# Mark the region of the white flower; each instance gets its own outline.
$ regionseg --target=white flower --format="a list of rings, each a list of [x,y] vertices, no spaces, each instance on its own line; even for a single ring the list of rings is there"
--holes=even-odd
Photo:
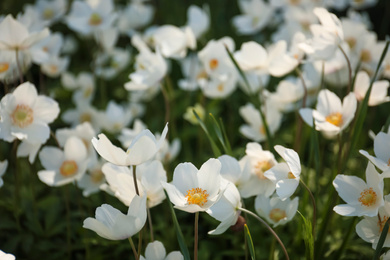
[[[66,18],[66,22],[69,28],[75,31],[84,35],[88,35],[99,30],[104,30],[109,28],[112,24],[116,18],[116,14],[113,12],[114,6],[112,0],[88,0],[86,1],[76,1],[72,2],[71,10]]]
[[[202,211],[205,211],[218,201],[222,195],[225,187],[222,187],[222,179],[220,174],[221,164],[217,159],[210,159],[204,163],[199,170],[191,163],[181,163],[174,169],[173,179],[171,183],[162,182],[163,187],[167,192],[170,200],[175,206],[175,208],[191,213]]]
[[[147,129],[147,127],[139,118],[135,119],[133,125],[133,129],[127,128],[122,129],[121,132],[120,136],[118,138],[122,145],[122,147],[126,148],[129,147],[133,139],[142,131],[146,129]]]
[[[59,113],[59,107],[56,101],[48,97],[42,95],[38,95],[37,91],[34,85],[28,82],[25,82],[17,87],[14,92],[6,95],[1,99],[0,108],[0,115],[1,119],[0,124],[0,139],[11,142],[16,138],[20,140],[27,140],[31,143],[45,143],[50,135],[50,129],[48,125],[56,119]]]
[[[388,194],[385,198],[384,205],[379,208],[378,215],[369,217],[364,215],[364,219],[359,222],[356,226],[356,231],[358,235],[362,239],[367,242],[372,243],[372,248],[375,249],[377,248],[378,242],[386,222],[390,216],[390,198]],[[390,247],[390,236],[388,231],[383,246],[384,247]]]
[[[240,162],[236,159],[235,158],[228,155],[223,155],[219,157],[218,158],[218,159],[221,163],[221,176],[227,180],[231,182],[237,187],[240,192],[245,194],[246,191],[242,188],[242,185],[248,181],[251,176],[251,168],[250,161],[248,160],[241,160]]]
[[[125,107],[118,104],[113,101],[109,101],[105,113],[105,119],[103,125],[102,123],[102,128],[107,131],[113,133],[119,132],[120,131],[130,123],[133,118],[132,117],[132,112],[128,109],[125,108]]]
[[[8,254],[4,252],[1,250],[0,251],[0,259],[3,260],[15,260],[15,256],[11,254]]]
[[[8,166],[8,161],[6,160],[2,161],[0,161],[0,187],[4,186],[3,185],[3,181],[1,177],[3,176]]]
[[[132,44],[138,49],[139,53],[136,57],[135,67],[135,71],[129,75],[130,81],[125,84],[125,88],[130,91],[135,90],[145,90],[150,88],[158,84],[160,80],[164,77],[167,72],[167,65],[164,59],[159,52],[153,53],[138,35],[132,36]]]
[[[390,133],[379,132],[375,137],[374,140],[374,149],[375,157],[370,155],[369,155],[367,151],[361,150],[359,152],[366,157],[377,167],[381,170],[384,171],[390,169]]]
[[[96,232],[100,236],[107,239],[114,240],[121,240],[126,239],[132,236],[140,231],[143,227],[146,221],[147,214],[146,209],[146,197],[142,197],[136,196],[132,201],[129,207],[126,215],[106,203],[96,209],[95,218],[89,218],[85,219],[83,224],[83,228],[89,229]]]
[[[0,49],[3,50],[21,51],[29,49],[31,46],[44,38],[49,35],[49,30],[46,28],[39,32],[30,33],[26,27],[20,22],[14,19],[11,15],[7,15],[4,19],[0,24]]]
[[[100,161],[95,161],[94,164],[89,164],[89,166],[86,174],[83,175],[80,180],[77,181],[77,186],[83,190],[83,196],[86,197],[90,196],[90,195],[99,191],[101,186],[105,183],[105,179],[104,175],[102,171],[103,160],[98,160]]]
[[[145,256],[144,258],[141,254],[140,259],[143,260],[183,260],[184,258],[181,252],[178,251],[174,251],[166,255],[166,251],[163,244],[159,241],[155,241],[150,243],[146,246],[145,252]]]
[[[192,50],[196,48],[196,40],[192,30],[189,26],[182,29],[172,25],[165,25],[158,28],[153,32],[152,41],[156,48],[164,57],[171,58],[182,58],[186,56],[187,52],[187,48],[192,49]]]
[[[275,190],[275,184],[269,179],[264,174],[273,167],[277,163],[274,156],[270,151],[266,151],[262,149],[261,145],[257,143],[248,143],[246,147],[246,155],[240,161],[241,168],[245,169],[245,171],[250,171],[250,178],[242,181],[239,189],[242,197],[245,198],[260,194],[260,193],[266,196],[270,196]]]
[[[290,197],[295,191],[298,186],[300,181],[300,177],[301,169],[300,160],[298,154],[294,150],[286,148],[277,144],[274,148],[279,154],[287,163],[279,163],[264,173],[264,176],[271,180],[276,184],[276,192],[280,199],[284,200]]]
[[[389,85],[389,81],[386,80],[374,81],[371,91],[368,102],[368,106],[374,106],[390,101],[390,97],[387,96]],[[362,101],[367,93],[370,83],[370,79],[366,71],[359,71],[356,77],[354,87],[354,92],[358,101]]]
[[[203,9],[199,7],[195,5],[191,5],[187,10],[187,26],[189,26],[192,30],[196,38],[198,39],[209,29],[210,23],[210,19],[209,14],[205,9],[204,11],[205,8],[206,10],[205,5]]]
[[[248,35],[254,34],[258,32],[268,25],[270,22],[274,13],[273,9],[268,3],[261,0],[239,0],[238,2],[240,9],[243,14],[233,17],[233,24],[236,28],[239,34]]]
[[[260,216],[265,218],[268,222],[273,224],[274,227],[285,224],[291,220],[295,215],[297,211],[299,201],[298,196],[292,200],[288,199],[282,201],[279,197],[268,197],[261,194],[256,197],[255,202],[255,207],[256,211]]]
[[[240,67],[243,71],[254,70],[262,70],[267,68],[268,60],[268,54],[265,48],[261,45],[256,42],[252,41],[247,42],[243,43],[240,50],[235,52],[234,55],[235,58]]]
[[[67,68],[70,61],[68,57],[51,56],[51,57],[41,64],[41,71],[46,75],[50,77],[57,77],[61,75]]]
[[[166,136],[168,129],[167,123],[158,142],[153,134],[148,129],[144,130],[135,137],[132,141],[126,152],[120,148],[113,145],[107,137],[103,134],[99,134],[97,139],[94,137],[92,140],[93,145],[98,153],[105,159],[110,162],[117,165],[125,166],[134,165],[138,165],[147,161],[153,157],[161,147],[162,143]]]
[[[355,176],[337,175],[333,183],[333,184],[339,195],[347,204],[338,205],[333,208],[335,212],[343,216],[367,216],[372,217],[377,215],[380,207],[384,205],[383,194],[383,178],[375,169],[374,165],[369,161],[366,171],[366,182]]]
[[[221,198],[212,206],[207,210],[207,213],[214,218],[221,222],[217,227],[217,228],[213,230],[208,232],[208,234],[213,235],[217,235],[221,234],[227,230],[230,226],[235,225],[241,212],[238,209],[242,207],[241,199],[239,191],[233,183],[229,183]]]
[[[239,130],[241,134],[250,139],[257,142],[261,142],[266,140],[266,132],[264,124],[259,111],[255,108],[253,104],[249,103],[241,108],[240,106],[239,112],[247,124],[240,126]],[[278,130],[281,124],[282,118],[282,114],[276,109],[275,104],[270,102],[266,102],[265,110],[263,105],[262,109],[263,109],[270,133],[272,135]]]
[[[321,90],[318,96],[318,102],[316,106],[316,110],[311,109],[307,108],[300,109],[299,113],[303,119],[309,126],[313,126],[313,117],[314,119],[315,129],[324,133],[327,137],[332,137],[338,134],[342,131],[347,127],[354,117],[357,105],[357,101],[353,92],[349,93],[343,100],[343,104],[336,94],[326,89],[325,90]]]
[[[50,186],[61,186],[80,179],[85,172],[87,167],[87,151],[85,145],[78,137],[72,136],[65,141],[64,150],[62,150],[56,147],[45,146],[39,154],[39,156],[41,163],[46,170],[42,170],[38,172],[38,176],[41,181]]]
[[[309,55],[315,59],[326,60],[332,58],[335,52],[339,45],[342,41],[344,37],[342,26],[340,21],[337,16],[333,14],[328,12],[325,8],[315,8],[314,12],[320,21],[321,25],[316,24],[312,24],[310,28],[314,38],[308,40],[304,43],[300,43],[300,48],[304,51]]]

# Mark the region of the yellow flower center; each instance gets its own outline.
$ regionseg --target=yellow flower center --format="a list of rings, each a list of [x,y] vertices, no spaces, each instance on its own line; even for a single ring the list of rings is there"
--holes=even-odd
[[[388,164],[387,164],[390,168],[390,159],[389,157]]]
[[[272,209],[269,214],[269,218],[276,223],[277,223],[281,220],[286,218],[287,216],[285,211],[281,209],[277,208],[273,209]]]
[[[77,172],[78,168],[77,163],[73,160],[67,160],[63,162],[60,168],[60,174],[64,177],[69,177],[73,175]]]
[[[204,190],[201,188],[193,188],[189,190],[188,189],[186,197],[188,204],[196,204],[200,206],[202,206],[208,201],[207,199],[209,195],[206,190]]]
[[[50,65],[49,67],[49,71],[54,74],[58,72],[58,67],[55,65]]]
[[[295,179],[296,178],[291,171],[290,173],[289,171],[288,175],[288,179]]]
[[[9,68],[9,63],[3,62],[1,63],[0,64],[0,73],[6,72]]]
[[[256,165],[255,166],[255,173],[259,179],[268,179],[264,176],[264,172],[265,172],[271,168],[273,167],[273,163],[268,160],[269,161],[258,161]]]
[[[371,54],[369,50],[363,49],[361,52],[361,57],[360,57],[362,62],[367,62],[367,63],[371,61],[372,59]]]
[[[33,111],[30,107],[26,105],[20,104],[21,105],[17,105],[13,112],[11,116],[12,124],[22,128],[29,126],[33,121],[34,117],[33,116]]]
[[[53,18],[54,15],[54,11],[52,9],[48,8],[46,8],[43,12],[43,16],[44,20],[48,20],[52,18]]]
[[[224,90],[224,86],[221,82],[221,84],[219,84],[217,88],[219,92],[222,92]]]
[[[90,17],[89,21],[89,25],[93,26],[97,26],[101,24],[103,20],[102,20],[101,16],[97,13],[93,13]]]
[[[199,79],[197,80],[202,79],[206,79],[207,78],[207,74],[205,70],[200,71],[197,75],[196,79]],[[389,69],[390,71],[390,68]]]
[[[296,5],[300,4],[301,0],[291,0],[289,1],[291,5]]]
[[[95,170],[91,172],[90,173],[90,177],[92,182],[94,183],[98,183],[102,181],[104,177],[104,175],[102,171],[100,170]]]
[[[350,37],[346,39],[346,41],[350,48],[352,49],[356,46],[357,40],[357,39],[353,37]]]
[[[342,125],[343,121],[342,114],[338,112],[334,112],[336,113],[332,113],[327,116],[326,117],[326,121],[336,126],[340,127]]]
[[[375,204],[377,200],[377,195],[375,191],[374,192],[372,187],[368,188],[370,189],[366,189],[362,192],[359,194],[361,195],[358,200],[362,205],[367,207],[371,206]]]
[[[214,70],[218,67],[219,63],[217,59],[211,59],[209,62],[209,66],[211,70]]]
[[[81,123],[87,122],[91,122],[92,118],[91,114],[88,113],[84,113],[80,115],[80,119],[79,117]]]

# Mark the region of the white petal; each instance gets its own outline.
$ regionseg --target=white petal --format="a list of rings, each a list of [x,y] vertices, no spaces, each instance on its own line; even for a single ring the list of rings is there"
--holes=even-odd
[[[118,147],[114,146],[107,137],[103,134],[99,134],[98,137],[99,139],[94,138],[92,139],[92,143],[94,147],[99,154],[101,156],[106,160],[114,164],[124,166],[128,166],[127,161],[127,154],[123,150]]]

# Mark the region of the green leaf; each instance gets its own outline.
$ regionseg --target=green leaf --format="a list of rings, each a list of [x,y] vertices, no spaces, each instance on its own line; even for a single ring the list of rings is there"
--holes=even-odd
[[[221,127],[218,122],[215,118],[211,112],[210,115],[211,119],[212,118],[214,122],[213,126],[218,139],[220,142],[224,150],[225,154],[227,154],[231,155],[230,144],[228,144],[226,143],[227,139],[223,132]]]
[[[176,216],[173,206],[169,199],[168,200],[168,203],[172,214],[172,218],[174,225],[179,245],[180,248],[185,260],[190,260],[190,256],[185,240],[178,222]],[[170,198],[169,197],[165,190],[164,191],[164,192],[167,198]]]
[[[306,250],[306,259],[314,259],[314,241],[312,231],[312,223],[308,220],[298,211],[297,211],[302,218],[303,220],[303,234]]]
[[[381,233],[377,246],[375,252],[373,260],[378,260],[380,257],[382,249],[388,233],[389,229],[389,223],[390,217],[386,222]]]
[[[221,155],[221,151],[220,150],[216,144],[213,139],[210,135],[208,130],[204,123],[194,109],[193,112],[199,123],[202,128],[206,134],[209,140],[212,147],[213,152],[215,156],[215,157],[219,157]]]
[[[246,223],[244,226],[245,230],[245,235],[248,242],[249,250],[251,257],[252,260],[256,259],[255,258],[255,252],[253,243],[251,235],[248,227]]]

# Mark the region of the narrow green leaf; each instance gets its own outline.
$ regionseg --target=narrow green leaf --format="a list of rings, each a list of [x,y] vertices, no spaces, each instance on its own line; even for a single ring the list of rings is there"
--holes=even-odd
[[[314,241],[312,231],[312,226],[311,222],[306,219],[299,211],[297,211],[302,218],[303,220],[303,231],[304,239],[306,250],[306,259],[314,259]]]
[[[215,157],[219,157],[221,155],[221,151],[220,150],[210,135],[209,132],[206,127],[204,123],[194,109],[193,112],[199,123],[202,128],[206,134],[209,140],[212,147],[213,152],[215,156]]]
[[[246,223],[244,226],[245,230],[245,235],[247,239],[249,248],[250,256],[251,254],[251,259],[254,260],[255,258],[255,252],[253,243],[251,235],[248,227]]]
[[[377,246],[375,252],[373,260],[379,260],[383,246],[387,236],[389,228],[389,223],[390,217],[386,222],[381,233]]]
[[[168,203],[171,210],[173,223],[174,223],[174,226],[176,233],[179,245],[180,248],[185,260],[190,260],[190,256],[185,240],[178,222],[176,216],[174,209],[168,195],[164,189],[164,192],[166,196],[168,199]]]
[[[261,119],[263,123],[266,134],[268,145],[270,150],[273,150],[274,148],[271,135],[265,115],[262,109],[261,99],[255,97],[255,93],[252,93],[251,88],[249,82],[246,77],[246,76],[238,64],[233,55],[227,47],[226,45],[225,48],[229,56],[235,67],[238,71],[240,75],[243,79],[248,92],[252,103],[259,108]]]
[[[346,157],[343,159],[345,163],[348,159],[351,151],[353,151],[356,146],[358,140],[362,129],[363,124],[367,114],[369,96],[370,96],[373,84],[375,82],[378,72],[383,61],[386,55],[390,42],[390,41],[387,41],[384,49],[382,53],[375,72],[374,76],[371,80],[370,85],[365,96],[365,97],[359,107],[358,111],[356,115],[356,119],[355,124],[353,128],[354,129],[351,141],[351,146],[348,152]],[[343,164],[346,165],[346,163]]]
[[[225,153],[228,154],[228,150],[225,142],[221,128],[219,124],[211,112],[210,115],[211,119],[212,118],[214,122],[213,126],[218,139],[221,144],[223,148]]]
[[[230,143],[226,133],[222,118],[219,118],[221,128],[225,142],[228,151],[227,152],[228,155],[232,155],[232,152]]]

